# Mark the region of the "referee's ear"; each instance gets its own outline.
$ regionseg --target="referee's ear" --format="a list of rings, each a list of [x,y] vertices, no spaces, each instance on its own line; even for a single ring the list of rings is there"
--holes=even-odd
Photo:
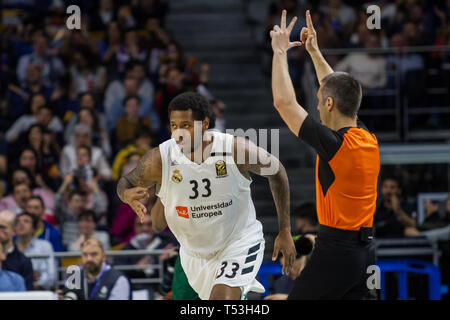
[[[327,111],[331,112],[333,109],[334,108],[336,107],[334,99],[332,97],[328,96],[325,101],[325,104]]]

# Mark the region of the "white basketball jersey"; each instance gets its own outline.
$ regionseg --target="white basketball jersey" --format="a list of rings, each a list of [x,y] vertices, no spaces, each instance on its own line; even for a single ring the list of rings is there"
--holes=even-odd
[[[162,181],[158,194],[164,206],[167,224],[185,251],[197,256],[205,258],[214,254],[226,247],[231,241],[244,235],[262,235],[262,225],[256,218],[255,208],[251,196],[250,186],[251,181],[242,175],[234,162],[233,153],[233,135],[217,132],[212,132],[213,136],[211,155],[201,164],[194,163],[183,154],[173,138],[159,145],[162,162]]]

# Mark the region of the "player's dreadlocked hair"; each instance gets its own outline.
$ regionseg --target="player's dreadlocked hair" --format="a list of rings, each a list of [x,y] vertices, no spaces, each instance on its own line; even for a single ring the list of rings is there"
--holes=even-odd
[[[205,97],[198,93],[194,92],[185,92],[174,97],[169,104],[168,108],[169,116],[172,111],[185,111],[191,109],[195,119],[202,121],[207,117],[211,120],[212,111],[209,103]],[[210,124],[210,129],[214,123]]]

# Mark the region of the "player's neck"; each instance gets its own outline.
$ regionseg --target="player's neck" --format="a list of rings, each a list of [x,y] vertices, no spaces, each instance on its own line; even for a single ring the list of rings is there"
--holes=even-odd
[[[203,140],[201,144],[189,155],[189,159],[193,162],[200,164],[204,162],[210,155],[212,151],[212,145],[213,141],[213,137],[210,139]]]

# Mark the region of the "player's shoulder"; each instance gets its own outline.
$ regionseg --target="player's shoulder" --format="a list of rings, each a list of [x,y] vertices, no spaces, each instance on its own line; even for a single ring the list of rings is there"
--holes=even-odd
[[[149,150],[142,156],[141,161],[142,162],[145,164],[149,164],[150,163],[154,164],[160,162],[161,162],[161,158],[160,145]]]

